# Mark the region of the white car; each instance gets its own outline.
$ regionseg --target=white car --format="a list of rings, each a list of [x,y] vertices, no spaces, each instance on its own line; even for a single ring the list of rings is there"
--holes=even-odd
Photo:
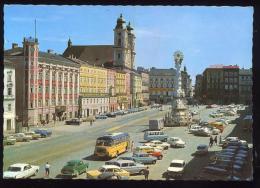
[[[154,147],[159,147],[157,146],[164,148],[162,149],[167,150],[170,146],[170,144],[165,142],[163,142],[159,140],[154,140],[150,141],[151,142],[144,144],[146,145]]]
[[[32,140],[32,136],[30,135],[25,135],[25,133],[17,133],[12,136],[16,139],[17,142],[27,142],[31,140]]]
[[[198,125],[195,125],[191,126],[191,128],[189,130],[190,133],[194,133],[200,130],[201,128],[202,127]]]
[[[171,147],[185,147],[186,144],[181,138],[177,137],[171,137],[168,139],[168,143],[169,143]]]
[[[36,175],[38,172],[40,167],[24,163],[16,163],[18,164],[14,164],[10,166],[9,166],[8,170],[3,173],[3,178],[6,179],[21,179],[30,177]]]
[[[214,128],[211,130],[213,135],[218,135],[221,131],[219,129],[215,128]]]
[[[172,160],[170,164],[170,165],[167,170],[167,175],[166,173],[167,177],[166,178],[168,179],[173,178],[177,176],[177,177],[179,176],[183,176],[184,172],[185,165],[185,161],[183,160]]]

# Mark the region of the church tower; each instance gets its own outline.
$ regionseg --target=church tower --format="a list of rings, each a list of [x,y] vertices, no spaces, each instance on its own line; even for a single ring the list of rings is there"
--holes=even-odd
[[[114,65],[119,67],[133,69],[134,66],[133,65],[134,58],[132,58],[133,51],[132,48],[134,45],[134,36],[131,32],[131,30],[133,30],[130,25],[125,26],[125,19],[124,21],[123,17],[121,13],[120,16],[117,20],[117,22],[116,26],[114,30]]]
[[[131,26],[130,21],[127,26],[128,36],[128,52],[130,56],[130,68],[133,69],[135,68],[135,53],[136,55],[135,50],[135,36],[133,32],[132,33],[133,29]]]

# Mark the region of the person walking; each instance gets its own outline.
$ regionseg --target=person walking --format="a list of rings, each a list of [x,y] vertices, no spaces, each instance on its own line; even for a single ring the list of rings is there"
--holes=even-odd
[[[212,136],[210,136],[209,147],[212,147],[213,143],[213,141],[214,141]]]
[[[134,148],[134,141],[132,141],[131,146],[131,152],[133,152]]]
[[[220,134],[219,141],[219,145],[221,145],[222,139],[221,135]]]
[[[49,177],[50,171],[50,164],[47,162],[45,165],[45,176],[48,177]]]
[[[144,169],[144,174],[145,180],[148,180],[149,172],[149,168],[148,165],[146,169]]]
[[[218,145],[217,142],[218,144],[217,140],[217,136],[215,136],[214,141],[216,145]]]
[[[90,120],[90,126],[92,126],[92,120]]]

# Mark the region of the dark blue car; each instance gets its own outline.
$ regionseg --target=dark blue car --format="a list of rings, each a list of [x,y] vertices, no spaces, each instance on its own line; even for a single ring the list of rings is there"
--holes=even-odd
[[[43,129],[38,129],[34,130],[34,132],[41,135],[41,137],[47,137],[52,135],[52,131],[51,130]]]

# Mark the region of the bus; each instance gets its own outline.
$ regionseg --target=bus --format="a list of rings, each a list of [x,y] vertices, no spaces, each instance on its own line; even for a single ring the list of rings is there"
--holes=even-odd
[[[112,158],[116,157],[121,154],[127,151],[130,147],[130,137],[128,133],[118,132],[120,133],[115,133],[107,134],[98,138],[97,137],[96,144],[94,154],[95,157],[104,158]]]

